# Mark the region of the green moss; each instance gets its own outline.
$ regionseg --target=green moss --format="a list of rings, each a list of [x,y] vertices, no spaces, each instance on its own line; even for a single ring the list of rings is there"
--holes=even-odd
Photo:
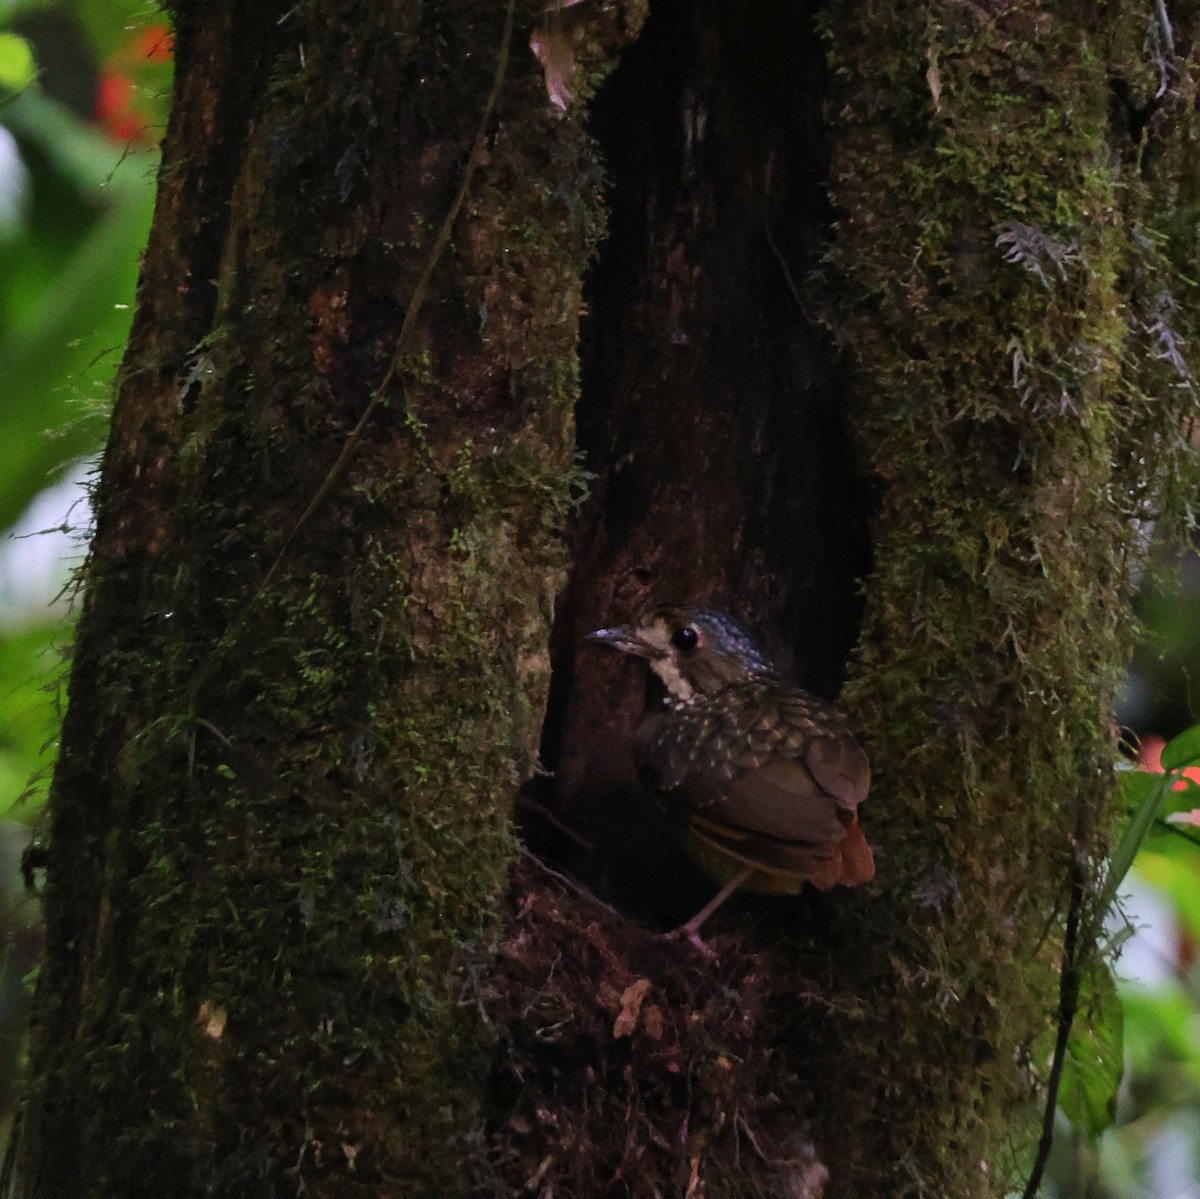
[[[1017,7],[986,17],[980,10],[874,4],[827,12],[826,33],[841,92],[831,174],[838,229],[829,257],[830,323],[853,366],[848,415],[863,469],[878,482],[873,573],[867,584],[863,648],[845,697],[870,733],[881,803],[873,810],[889,893],[907,915],[894,929],[892,994],[876,1013],[889,1038],[920,1067],[926,1101],[911,1102],[893,1130],[911,1165],[905,1193],[1002,1194],[1027,1159],[1019,1130],[1036,1089],[1027,1049],[1057,1000],[1057,935],[1045,936],[1048,914],[1062,911],[1080,804],[1097,832],[1084,849],[1095,863],[1103,854],[1115,752],[1111,704],[1132,644],[1131,567],[1139,554],[1138,503],[1164,504],[1185,467],[1178,438],[1196,399],[1147,378],[1157,370],[1146,309],[1180,284],[1142,230],[1154,219],[1155,197],[1111,120],[1114,73],[1140,87],[1147,68],[1130,19],[1113,7]]]
[[[78,715],[55,787],[50,942],[30,1120],[32,1156],[69,1141],[94,1194],[260,1194],[264,1185],[336,1193],[385,1174],[412,1196],[459,1194],[478,1128],[492,1030],[480,1013],[502,892],[516,851],[508,819],[516,786],[533,769],[549,672],[545,640],[565,561],[558,531],[579,487],[572,443],[580,280],[602,226],[599,167],[581,125],[550,108],[536,64],[516,53],[450,245],[435,263],[423,310],[413,298],[461,176],[497,65],[504,6],[409,9],[396,29],[378,30],[376,6],[312,2],[255,34],[264,80],[248,112],[215,108],[205,135],[238,149],[229,196],[231,227],[195,276],[218,281],[212,321],[179,337],[205,365],[154,468],[167,490],[141,523],[113,515],[129,496],[105,486],[71,699]],[[135,441],[111,445],[105,471],[144,487],[146,448]],[[129,362],[115,427],[136,429],[142,372]],[[342,468],[333,468],[394,359],[392,376]],[[160,241],[210,216],[185,210],[160,213]],[[181,95],[190,95],[188,72],[216,68],[194,57],[181,64]],[[53,1114],[60,1093],[72,1094],[71,1116]],[[199,11],[189,36],[206,45]]]

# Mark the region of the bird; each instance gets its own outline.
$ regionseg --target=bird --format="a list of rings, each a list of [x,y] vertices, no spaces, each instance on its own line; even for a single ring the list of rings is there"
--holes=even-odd
[[[634,734],[634,757],[646,787],[676,821],[686,853],[721,888],[705,907],[675,932],[705,950],[699,928],[735,890],[771,895],[798,894],[807,882],[821,890],[870,882],[875,873],[874,857],[856,815],[870,788],[870,765],[847,717],[834,706],[787,681],[744,626],[725,612],[705,607],[665,605],[649,609],[630,623],[594,630],[585,639],[644,660],[660,684]]]

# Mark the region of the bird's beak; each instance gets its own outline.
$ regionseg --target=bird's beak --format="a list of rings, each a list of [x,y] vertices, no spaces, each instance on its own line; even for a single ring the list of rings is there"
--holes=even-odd
[[[602,628],[587,634],[585,639],[613,648],[622,652],[645,658],[651,657],[654,651],[637,633],[631,626],[615,626],[610,628]]]

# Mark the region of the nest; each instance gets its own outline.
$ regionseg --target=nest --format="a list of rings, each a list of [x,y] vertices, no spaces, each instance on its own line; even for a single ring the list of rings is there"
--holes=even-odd
[[[797,969],[776,959],[776,951],[747,951],[733,935],[713,939],[709,956],[688,943],[646,930],[608,908],[579,886],[526,853],[514,874],[507,931],[490,984],[489,1010],[499,1036],[489,1111],[497,1114],[484,1139],[478,1195],[527,1195],[545,1199],[600,1199],[607,1196],[783,1196],[818,1199],[827,1174],[805,1134],[801,1107],[807,1088],[795,1069],[794,1055],[776,1050],[781,976]],[[797,976],[788,979],[789,1011],[802,1012],[808,984]]]

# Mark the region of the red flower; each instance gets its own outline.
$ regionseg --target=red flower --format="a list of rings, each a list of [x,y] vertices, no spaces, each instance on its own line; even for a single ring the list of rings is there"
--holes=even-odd
[[[142,106],[142,93],[136,83],[146,81],[143,77],[147,69],[169,61],[172,47],[170,30],[164,25],[154,25],[145,28],[116,49],[101,67],[91,120],[118,141],[148,144],[157,138],[150,124],[159,118]]]
[[[93,121],[118,141],[143,141],[147,119],[136,107],[133,83],[127,76],[104,69],[99,77],[92,116]]]
[[[1156,734],[1148,734],[1141,741],[1138,752],[1137,763],[1138,768],[1151,773],[1164,773],[1161,757],[1167,741]],[[1173,785],[1173,790],[1178,791],[1186,790],[1191,786],[1200,785],[1200,765],[1184,769],[1181,776]]]

